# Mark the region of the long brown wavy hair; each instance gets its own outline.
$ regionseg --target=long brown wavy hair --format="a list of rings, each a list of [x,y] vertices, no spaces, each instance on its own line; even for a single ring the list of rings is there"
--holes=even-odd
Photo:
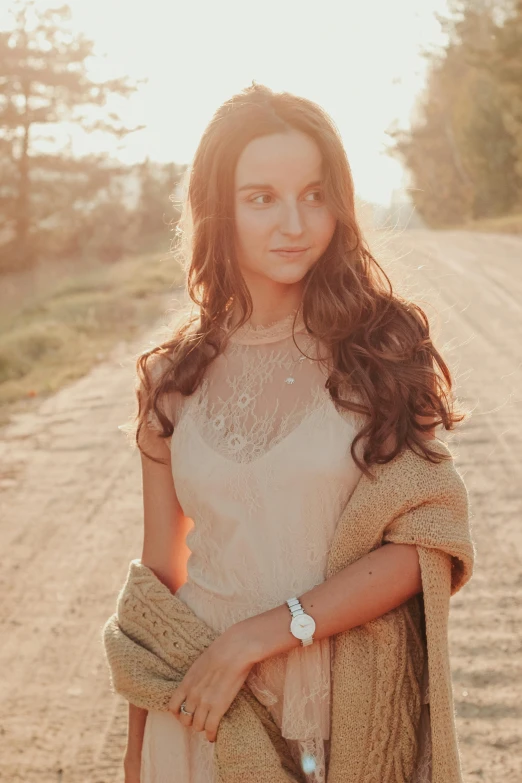
[[[433,463],[449,457],[429,448],[434,428],[440,424],[449,431],[468,414],[455,411],[450,370],[431,340],[428,318],[420,306],[394,292],[389,278],[371,252],[356,219],[353,179],[341,137],[330,116],[314,102],[287,92],[274,92],[265,86],[254,83],[219,106],[200,139],[188,176],[173,252],[185,268],[188,295],[197,308],[191,315],[184,315],[168,340],[138,356],[136,364],[139,383],[136,388],[138,402],[136,442],[141,450],[139,435],[152,411],[163,427],[162,438],[170,438],[175,425],[160,402],[173,394],[190,395],[197,389],[209,364],[223,349],[229,337],[222,325],[232,306],[242,314],[238,329],[252,314],[252,300],[239,269],[234,244],[234,183],[237,160],[247,144],[260,136],[297,130],[311,137],[322,152],[325,201],[336,218],[336,227],[328,247],[305,277],[300,311],[308,331],[317,336],[329,350],[332,369],[325,385],[335,403],[341,408],[363,415],[365,423],[352,443],[352,457],[367,476],[373,463],[387,463],[407,446]],[[358,402],[340,394],[343,388],[354,389]],[[361,439],[364,445],[361,461],[354,448]]]

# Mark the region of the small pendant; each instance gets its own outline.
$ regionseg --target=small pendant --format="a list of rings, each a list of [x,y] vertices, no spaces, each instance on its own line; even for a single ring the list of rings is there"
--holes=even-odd
[[[294,378],[290,376],[291,377],[289,377],[285,379],[285,383],[289,384],[293,384],[295,382],[295,378]]]

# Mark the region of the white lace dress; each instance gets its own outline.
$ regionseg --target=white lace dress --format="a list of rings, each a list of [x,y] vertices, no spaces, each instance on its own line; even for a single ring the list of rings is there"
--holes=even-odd
[[[293,315],[259,328],[246,324],[232,336],[223,354],[213,361],[200,388],[177,407],[171,444],[171,460],[176,491],[184,513],[195,522],[186,539],[190,551],[187,581],[176,593],[201,619],[218,632],[243,619],[279,605],[323,582],[330,543],[340,514],[361,475],[349,452],[356,429],[356,418],[340,414],[324,386],[326,375],[322,364],[302,357],[292,339]],[[259,700],[268,707],[309,783],[325,783],[329,750],[331,637],[260,662],[253,667],[246,681]],[[147,716],[142,752],[141,783],[213,783],[213,745],[203,733],[184,726],[170,713],[150,711]],[[307,356],[317,356],[318,347],[299,319],[294,339]],[[429,783],[427,768],[418,778],[418,783]]]

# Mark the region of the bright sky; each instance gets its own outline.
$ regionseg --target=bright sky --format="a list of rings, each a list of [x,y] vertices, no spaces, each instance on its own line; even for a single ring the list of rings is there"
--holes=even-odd
[[[160,161],[190,162],[204,128],[219,104],[254,80],[277,90],[287,90],[319,102],[332,116],[342,135],[360,198],[388,204],[392,191],[405,183],[400,164],[383,153],[390,141],[384,132],[395,120],[407,127],[416,95],[422,89],[426,65],[420,50],[441,45],[445,40],[433,13],[446,11],[446,0],[312,0],[184,0],[150,0],[134,3],[127,0],[69,0],[75,25],[96,42],[97,51],[107,57],[94,68],[95,76],[118,75],[149,79],[125,106],[125,120],[130,124],[147,124],[147,130],[128,136],[117,155],[127,161],[141,161],[147,156]],[[93,137],[75,139],[74,148],[82,153],[94,148],[116,151],[116,144],[106,136],[98,140]],[[40,0],[41,6],[60,5]]]

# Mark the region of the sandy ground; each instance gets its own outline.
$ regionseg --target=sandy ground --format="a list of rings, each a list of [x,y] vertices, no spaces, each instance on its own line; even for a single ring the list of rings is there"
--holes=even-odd
[[[86,376],[22,415],[0,433],[0,548],[2,552],[1,589],[0,780],[12,783],[120,783],[127,713],[126,702],[110,693],[100,629],[112,611],[130,559],[141,552],[142,520],[140,460],[118,428],[133,408],[133,353],[144,348],[157,332],[155,328],[133,345],[118,344],[111,357]],[[465,428],[450,440],[471,495],[477,562],[473,580],[451,600],[450,643],[457,726],[466,782],[517,783],[522,779],[522,640],[520,613],[522,586],[521,544],[522,448],[520,406],[522,395],[522,238],[457,232],[436,233],[414,231],[395,238],[390,248],[399,259],[389,271],[398,279],[406,273],[412,297],[434,304],[428,310],[437,342],[454,373],[460,400],[474,412]]]

